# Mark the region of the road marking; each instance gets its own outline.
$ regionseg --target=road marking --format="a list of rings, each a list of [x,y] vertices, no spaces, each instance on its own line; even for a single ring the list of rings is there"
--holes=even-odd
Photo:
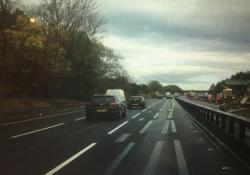
[[[117,138],[115,142],[123,142],[131,135],[127,133],[125,133],[123,134],[119,137]]]
[[[147,108],[143,110],[141,111],[144,112],[148,109]]]
[[[82,118],[78,118],[73,121],[75,122],[81,120],[86,119],[86,117],[80,117]]]
[[[232,169],[228,166],[223,166],[221,169],[224,171],[228,171]]]
[[[139,116],[141,113],[139,113],[135,115],[131,118],[133,119]]]
[[[174,120],[171,120],[171,123],[172,133],[176,133],[177,132]]]
[[[151,175],[155,174],[155,171],[159,161],[161,151],[163,147],[164,143],[163,141],[158,141],[155,146],[153,151],[150,157],[149,162],[148,162],[144,171],[143,175]]]
[[[171,111],[169,111],[168,119],[171,119],[173,114],[173,112]]]
[[[163,129],[162,130],[162,134],[167,134],[169,126],[169,121],[167,120],[164,125]]]
[[[179,175],[189,175],[189,173],[186,162],[183,152],[181,144],[179,140],[174,140],[174,143],[176,155],[178,167],[179,173]]]
[[[53,128],[63,125],[64,125],[64,123],[60,123],[60,124],[55,125],[40,129],[32,131],[17,135],[11,137],[12,139],[27,135],[39,132]]]
[[[155,119],[159,116],[159,112],[158,112],[154,115],[153,119]]]
[[[113,133],[117,130],[121,128],[123,126],[129,122],[127,121],[125,121],[125,122],[121,124],[109,132],[108,133],[109,135]]]
[[[13,122],[8,123],[0,124],[0,126],[5,126],[9,125],[22,123],[35,120],[39,120],[48,118],[60,116],[64,115],[69,114],[80,112],[82,112],[85,110],[79,110],[77,111],[70,112],[64,113],[63,113],[52,115],[47,116],[43,117],[35,118],[24,120]]]
[[[136,143],[132,142],[128,144],[125,148],[116,158],[108,167],[104,173],[104,175],[111,175],[113,172],[118,166],[126,156],[133,147],[135,144]]]
[[[214,151],[214,149],[213,148],[209,148],[208,151]]]
[[[96,124],[92,125],[88,127],[81,130],[79,130],[70,134],[71,135],[76,135],[86,131],[95,127],[99,125],[100,124]]]
[[[144,118],[140,118],[141,119],[137,120],[141,122],[145,120]]]
[[[47,173],[44,175],[52,175],[54,174],[61,169],[77,158],[86,152],[97,144],[98,143],[94,143],[90,144],[90,145],[86,147],[82,150],[65,161],[53,169],[51,170]]]
[[[145,133],[148,128],[152,123],[154,121],[150,120],[140,131],[139,133],[141,134]]]

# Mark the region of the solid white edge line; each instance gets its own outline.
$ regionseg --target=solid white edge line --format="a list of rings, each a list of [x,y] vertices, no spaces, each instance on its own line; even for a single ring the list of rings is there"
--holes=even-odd
[[[69,114],[80,112],[82,112],[85,110],[77,110],[79,111],[75,111],[63,113],[52,115],[42,117],[29,119],[25,120],[24,120],[13,122],[0,124],[0,126],[5,126],[15,124],[22,123],[35,120],[39,120],[49,118],[60,116],[64,115]]]
[[[154,121],[150,120],[140,131],[139,133],[142,134],[144,134],[148,128],[152,123]]]
[[[46,130],[57,127],[63,125],[64,125],[64,123],[60,123],[60,124],[55,125],[40,129],[32,131],[17,135],[11,137],[13,140],[13,138],[17,138],[23,136],[35,133]]]
[[[139,116],[141,113],[138,113],[132,117],[131,118],[133,119]]]
[[[110,135],[115,132],[115,131],[119,129],[123,126],[129,122],[127,121],[125,121],[125,122],[121,124],[109,132],[107,133]]]
[[[46,175],[52,175],[64,167],[77,158],[90,149],[98,143],[94,143],[90,144],[90,145],[86,147],[82,150],[65,161],[60,164],[56,167],[45,174]]]
[[[75,122],[81,120],[86,119],[86,117],[80,117],[82,118],[78,118],[74,120]]]

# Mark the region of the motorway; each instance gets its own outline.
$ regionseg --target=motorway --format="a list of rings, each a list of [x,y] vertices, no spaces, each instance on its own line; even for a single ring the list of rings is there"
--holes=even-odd
[[[199,128],[190,120],[186,112],[174,99],[163,100],[149,99],[145,110],[137,109],[128,110],[127,117],[122,119],[99,119],[92,121],[85,121],[84,111],[79,111],[51,116],[41,119],[5,124],[0,125],[0,175],[50,175],[54,174],[71,175],[177,175],[250,175],[242,169],[242,165],[229,154],[223,151]]]

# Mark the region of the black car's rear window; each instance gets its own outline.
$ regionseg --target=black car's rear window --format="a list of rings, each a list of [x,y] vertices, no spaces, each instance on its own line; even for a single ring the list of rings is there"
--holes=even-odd
[[[129,100],[142,100],[142,98],[140,97],[130,97]]]
[[[112,96],[94,96],[96,97],[92,97],[91,102],[95,104],[108,104],[114,101],[114,97]]]

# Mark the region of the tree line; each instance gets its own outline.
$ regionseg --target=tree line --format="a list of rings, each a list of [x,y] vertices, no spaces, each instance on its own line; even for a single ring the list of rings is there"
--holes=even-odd
[[[223,90],[224,89],[223,86],[226,85],[226,81],[231,80],[249,81],[250,83],[250,71],[246,71],[244,72],[238,72],[232,75],[231,77],[220,81],[215,84],[212,84],[209,89],[210,93],[217,94],[217,93],[221,93]]]
[[[12,96],[26,96],[50,98],[59,97],[78,99],[86,98],[90,95],[98,91],[104,91],[107,87],[116,85],[117,84],[126,85],[129,81],[127,74],[119,62],[122,58],[111,49],[104,46],[99,37],[104,29],[105,20],[99,11],[95,0],[42,0],[38,5],[30,7],[25,7],[16,0],[0,0],[0,82],[1,80],[0,90],[3,99]]]

